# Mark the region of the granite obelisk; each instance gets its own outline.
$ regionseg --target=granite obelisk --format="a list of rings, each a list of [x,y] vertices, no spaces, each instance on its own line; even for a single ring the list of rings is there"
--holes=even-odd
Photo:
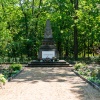
[[[58,51],[57,51],[53,37],[52,32],[50,21],[51,20],[47,19],[46,24],[44,35],[44,40],[43,38],[42,45],[40,47],[38,55],[38,59],[46,59],[47,58],[51,59],[56,58],[57,60],[58,56]]]
[[[53,38],[52,33],[52,31],[51,26],[49,18],[46,22],[45,33],[44,34],[44,38]]]

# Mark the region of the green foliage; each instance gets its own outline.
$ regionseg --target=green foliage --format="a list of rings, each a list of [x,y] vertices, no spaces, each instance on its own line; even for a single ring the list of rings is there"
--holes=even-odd
[[[89,67],[91,68],[87,67],[87,65],[83,63],[76,63],[74,66],[75,71],[80,75],[90,81],[95,83],[100,86],[100,66],[98,65],[93,66],[93,68]]]
[[[78,71],[79,74],[85,76],[90,76],[91,72],[87,67],[88,66],[83,66],[85,67],[80,68]]]
[[[76,63],[74,66],[75,71],[76,70],[79,70],[80,68],[84,68],[85,64],[86,63]]]
[[[75,69],[78,73],[79,74],[81,75],[88,80],[97,84],[100,85],[100,66],[97,67],[96,65],[95,68],[93,68],[89,69],[86,65],[81,63],[77,63],[77,65],[76,63],[74,67]]]
[[[88,77],[87,79],[90,81],[100,85],[100,79],[99,79],[96,77]]]
[[[3,74],[0,74],[0,83],[1,83],[5,84],[7,80],[6,79]]]
[[[22,65],[20,64],[11,64],[9,67],[9,71],[10,71],[13,72],[11,71],[21,70],[22,69]]]
[[[90,57],[92,61],[100,64],[100,56],[92,56],[94,57]]]
[[[46,20],[49,18],[51,21],[54,39],[56,43],[57,48],[59,52],[59,57],[63,58],[67,56],[72,58],[74,55],[75,51],[73,51],[75,47],[75,37],[77,38],[78,44],[78,48],[76,45],[77,51],[79,56],[84,57],[89,56],[91,52],[89,47],[93,48],[93,45],[98,44],[100,43],[100,15],[100,10],[98,4],[99,4],[99,0],[87,0],[89,1],[84,0],[80,0],[78,4],[78,9],[75,9],[76,6],[72,0],[22,0],[1,0],[0,3],[0,56],[5,57],[9,57],[14,58],[18,57],[20,58],[24,56],[29,57],[36,59],[37,58],[37,54],[43,38],[45,25]],[[78,31],[78,35],[73,35],[75,26],[76,25]]]
[[[3,63],[27,63],[31,60],[35,58],[32,57],[32,58],[24,56],[22,57],[0,57],[0,61],[1,65]]]
[[[91,72],[91,77],[96,77],[97,76],[97,72],[94,68]]]
[[[100,80],[100,66],[98,66],[97,68],[96,66],[97,75],[96,75]]]
[[[10,76],[9,73],[11,72],[7,69],[4,69],[3,68],[2,73],[6,79]]]
[[[10,68],[4,69],[2,69],[1,73],[3,74],[6,79],[9,79],[7,78],[14,76],[12,75],[16,75],[22,68],[22,65],[20,64],[12,64],[8,67]]]

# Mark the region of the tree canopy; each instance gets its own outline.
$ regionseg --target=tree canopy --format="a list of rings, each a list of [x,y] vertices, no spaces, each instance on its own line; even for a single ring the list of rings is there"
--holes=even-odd
[[[31,57],[32,59],[36,59],[41,42],[43,38],[45,25],[47,19],[50,19],[53,32],[53,36],[56,43],[57,48],[59,52],[60,58],[65,57],[73,57],[76,59],[79,57],[88,57],[92,54],[93,55],[95,54],[91,52],[91,48],[95,46],[100,46],[100,0],[0,0],[0,56],[15,57],[23,57],[23,56],[27,57]]]

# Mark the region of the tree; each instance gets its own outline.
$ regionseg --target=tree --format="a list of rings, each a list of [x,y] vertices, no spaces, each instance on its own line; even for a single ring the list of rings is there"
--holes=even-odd
[[[1,56],[18,57],[30,57],[36,59],[41,42],[43,38],[45,26],[46,19],[50,19],[53,33],[53,36],[57,46],[60,56],[60,58],[69,57],[73,57],[76,59],[79,57],[90,57],[92,53],[90,48],[100,43],[100,17],[99,0],[87,0],[89,1],[83,0],[9,0],[0,0],[0,52]]]

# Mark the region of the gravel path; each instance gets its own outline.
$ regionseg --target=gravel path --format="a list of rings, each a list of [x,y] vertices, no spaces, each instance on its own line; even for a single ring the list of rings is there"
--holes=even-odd
[[[87,83],[85,82],[80,78],[73,73],[70,69],[70,68],[61,67],[57,68],[46,67],[42,68],[38,67],[39,68],[25,68],[25,70],[21,73],[14,79],[10,82],[9,82],[5,85],[5,89],[0,89],[0,100],[100,100],[100,92],[99,92]]]

